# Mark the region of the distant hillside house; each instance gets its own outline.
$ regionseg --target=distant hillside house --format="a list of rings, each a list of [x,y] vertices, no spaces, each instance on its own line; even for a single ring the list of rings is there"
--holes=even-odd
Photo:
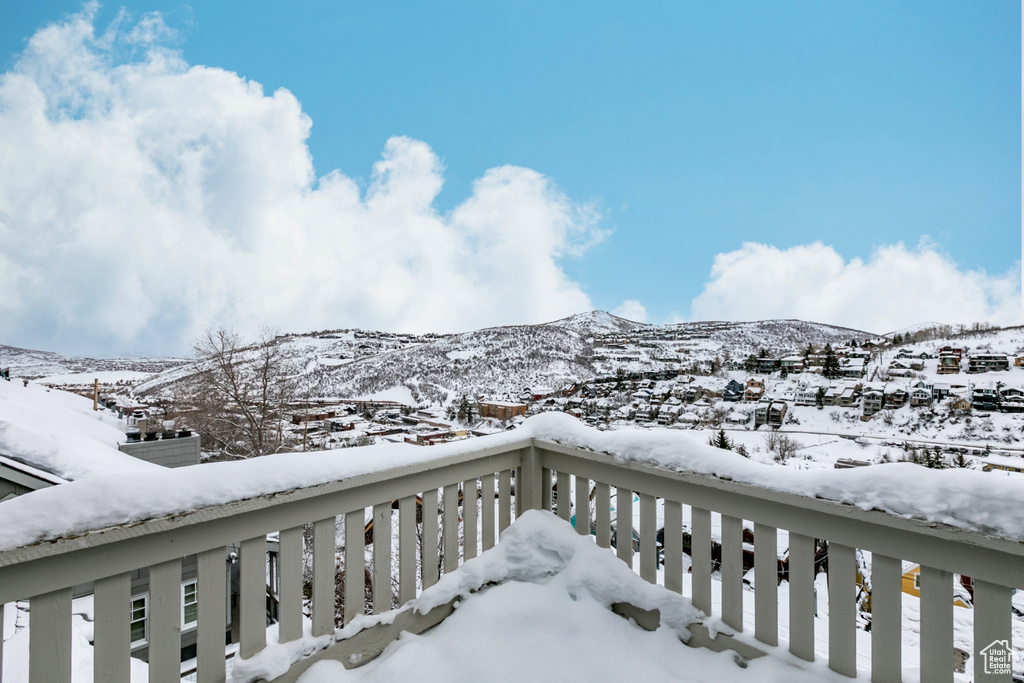
[[[980,373],[994,371],[1004,371],[1009,369],[1009,360],[1006,355],[996,354],[980,354],[971,356],[968,360],[968,373]]]
[[[527,404],[522,403],[499,401],[478,402],[478,409],[480,417],[507,420],[517,416],[526,416],[528,408]]]
[[[956,374],[960,372],[960,356],[952,353],[940,353],[937,370],[938,374]]]
[[[753,402],[759,401],[764,394],[765,386],[764,381],[756,378],[750,378],[746,381],[746,385],[744,393],[744,401]]]

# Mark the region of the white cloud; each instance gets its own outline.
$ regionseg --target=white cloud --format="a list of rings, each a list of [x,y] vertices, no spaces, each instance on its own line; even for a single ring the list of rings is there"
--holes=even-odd
[[[913,249],[897,244],[876,248],[867,261],[856,258],[847,261],[830,246],[818,242],[784,249],[756,243],[744,243],[741,249],[717,255],[702,293],[692,301],[692,319],[746,320],[793,318],[822,322],[882,333],[924,320],[951,323],[989,322],[1004,325],[1021,325],[1020,265],[1007,274],[991,276],[982,271],[967,271],[925,239]]]
[[[646,323],[648,320],[648,314],[645,306],[639,300],[626,300],[610,313],[616,316],[636,322]]]
[[[317,180],[306,143],[312,123],[294,96],[283,88],[267,97],[261,86],[222,69],[190,65],[158,43],[170,34],[158,15],[148,14],[135,24],[122,15],[98,37],[94,25],[95,7],[88,4],[82,14],[38,31],[12,70],[0,75],[0,306],[4,343],[93,353],[132,350],[154,353],[186,350],[190,338],[204,325],[226,325],[250,332],[262,323],[293,331],[352,326],[409,330],[459,330],[506,323],[541,322],[592,308],[588,296],[562,271],[561,258],[578,255],[602,236],[595,210],[570,200],[539,172],[510,166],[488,170],[473,186],[472,194],[447,216],[433,207],[444,181],[442,164],[428,144],[401,136],[388,140],[364,194],[351,178],[336,170]]]

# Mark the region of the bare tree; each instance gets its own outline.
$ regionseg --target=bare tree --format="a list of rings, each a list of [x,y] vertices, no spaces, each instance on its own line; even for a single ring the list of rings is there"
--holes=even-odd
[[[237,332],[221,329],[206,329],[194,343],[193,348],[200,370],[194,378],[189,391],[194,411],[193,418],[200,433],[211,447],[235,457],[253,457],[281,451],[287,446],[282,422],[286,405],[296,396],[296,374],[290,366],[280,342],[270,330],[261,330],[259,341],[248,346]]]

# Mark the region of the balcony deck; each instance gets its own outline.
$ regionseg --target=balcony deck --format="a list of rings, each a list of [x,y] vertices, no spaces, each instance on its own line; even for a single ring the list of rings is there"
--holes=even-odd
[[[198,555],[198,681],[225,681],[225,547],[239,543],[238,672],[282,645],[268,647],[266,534],[280,533],[280,557],[269,578],[279,601],[280,622],[271,628],[282,643],[302,643],[306,609],[310,637],[331,640],[350,632],[367,611],[380,614],[422,598],[462,564],[495,546],[496,536],[529,510],[552,510],[598,547],[666,594],[684,595],[691,605],[734,630],[741,641],[806,661],[823,660],[836,674],[892,682],[919,668],[921,681],[954,681],[954,621],[952,591],[954,573],[973,578],[972,640],[967,663],[976,680],[1011,681],[1009,671],[986,672],[994,644],[1014,645],[1011,590],[1024,585],[1024,532],[1018,515],[1024,491],[979,472],[957,478],[901,464],[832,472],[809,478],[750,462],[668,432],[602,434],[583,428],[569,418],[549,417],[511,433],[430,449],[360,449],[359,457],[344,462],[337,454],[303,454],[137,475],[129,482],[98,480],[54,487],[0,505],[0,604],[30,601],[29,681],[72,680],[72,587],[95,581],[94,668],[96,680],[130,681],[129,572],[150,568],[149,678],[155,681],[178,680],[180,654],[182,557]],[[919,661],[904,661],[901,580],[904,559],[921,565]],[[829,615],[815,617],[815,579],[826,563]],[[756,576],[772,576],[744,590],[745,555],[750,551]],[[613,543],[616,529],[635,529],[634,543]],[[866,587],[870,587],[870,633],[863,630]],[[744,544],[744,527],[752,527],[753,547]],[[614,501],[637,501],[612,510]],[[372,538],[394,539],[373,547]]]

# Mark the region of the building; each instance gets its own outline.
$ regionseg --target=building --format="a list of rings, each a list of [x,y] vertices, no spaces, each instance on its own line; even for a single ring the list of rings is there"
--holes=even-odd
[[[478,410],[480,417],[507,420],[517,416],[525,416],[527,413],[528,405],[524,403],[500,401],[483,401],[478,403]]]
[[[762,397],[765,390],[765,381],[754,377],[747,379],[744,394],[744,401],[751,402],[758,402]]]
[[[960,372],[960,356],[952,353],[942,353],[939,357],[937,371],[940,374],[956,374]]]
[[[863,416],[869,417],[882,410],[884,405],[884,392],[876,388],[871,388],[864,391],[862,398],[862,408]]]
[[[978,373],[994,371],[1004,371],[1009,369],[1009,360],[1008,356],[999,354],[979,354],[969,357],[967,373]]]

